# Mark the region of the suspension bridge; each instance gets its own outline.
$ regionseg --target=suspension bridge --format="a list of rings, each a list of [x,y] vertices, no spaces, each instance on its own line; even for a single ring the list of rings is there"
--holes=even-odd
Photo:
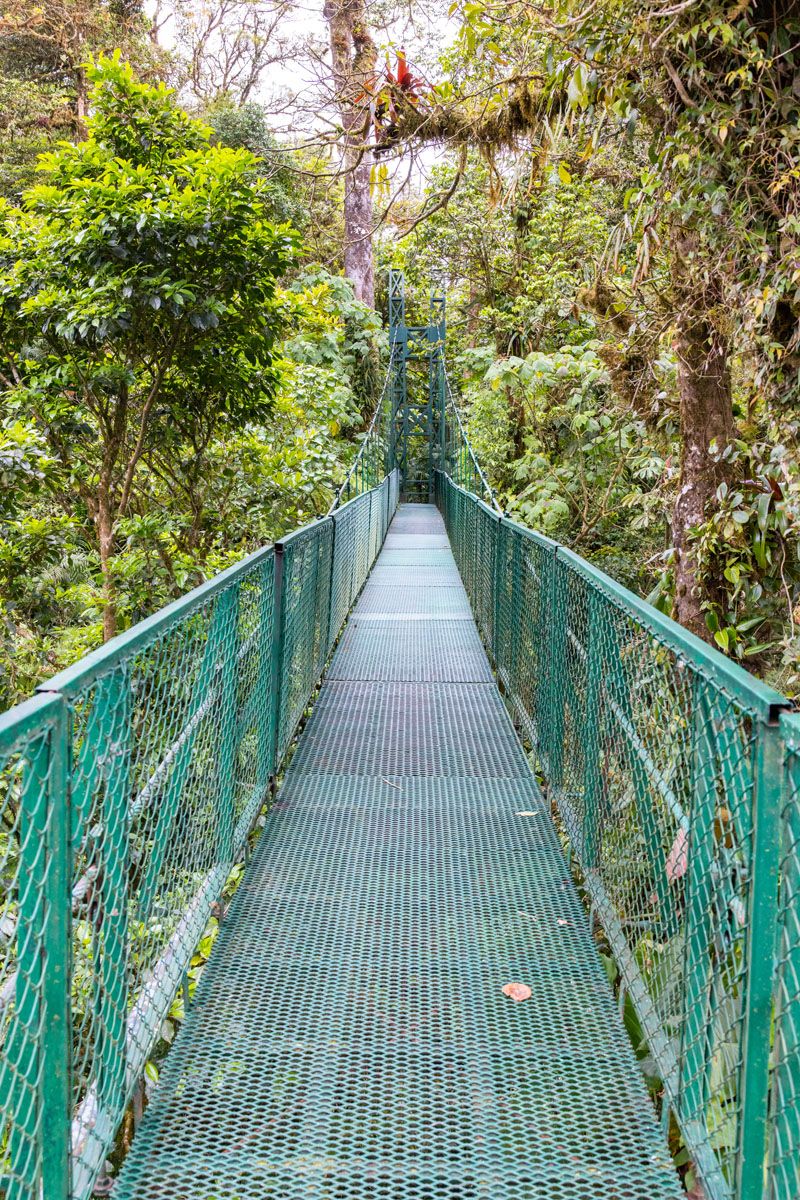
[[[786,700],[571,552],[505,517],[471,447],[445,369],[445,301],[434,297],[427,324],[407,324],[402,275],[391,272],[388,386],[331,513],[231,568],[41,686],[34,698],[0,717],[0,1192],[4,1200],[80,1200],[110,1192],[118,1200],[678,1200],[687,1163],[707,1200],[798,1200],[800,1182],[800,722]],[[143,1081],[155,1057],[161,1074],[145,1105]]]

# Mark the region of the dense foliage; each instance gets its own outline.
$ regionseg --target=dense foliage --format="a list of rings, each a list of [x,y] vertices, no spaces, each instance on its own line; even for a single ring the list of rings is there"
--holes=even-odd
[[[465,348],[465,392],[476,440],[490,453],[494,475],[512,510],[567,541],[652,598],[692,629],[789,690],[797,687],[798,649],[794,634],[800,573],[796,520],[800,498],[795,407],[799,323],[796,230],[798,97],[795,89],[798,22],[792,7],[708,2],[664,8],[656,4],[577,4],[566,0],[546,10],[528,3],[459,5],[460,31],[436,87],[397,123],[409,141],[444,138],[462,147],[427,189],[430,217],[403,241],[403,259],[420,280],[429,279],[438,256],[459,290],[455,322]],[[413,214],[399,213],[400,230],[413,225]]]
[[[459,0],[431,5],[453,40],[417,74],[398,51],[383,70],[374,23],[400,7],[331,0],[323,8],[331,45],[327,64],[313,39],[306,48],[307,76],[330,76],[328,90],[291,98],[299,120],[291,134],[276,134],[283,101],[265,106],[271,66],[285,66],[292,6],[283,1],[57,0],[37,6],[8,0],[0,27],[0,705],[23,698],[38,681],[255,548],[327,510],[377,400],[384,341],[380,316],[369,303],[387,265],[402,266],[417,297],[445,283],[448,299],[448,369],[459,387],[473,444],[510,514],[575,548],[698,634],[793,695],[800,693],[800,425],[797,414],[800,355],[800,21],[793,0],[704,0],[671,4],[656,0]],[[684,953],[677,938],[660,942],[647,930],[636,945],[642,968]],[[648,1049],[629,998],[623,1015],[646,1070]],[[217,928],[212,922],[190,973],[196,979]],[[733,1136],[729,1122],[719,1121],[719,1145]],[[434,162],[419,149],[430,142],[441,151]]]
[[[40,160],[40,182],[26,190],[20,206],[6,205],[0,247],[0,322],[5,390],[0,438],[3,499],[0,514],[0,589],[3,599],[2,701],[24,695],[38,679],[266,540],[326,509],[347,452],[346,438],[369,409],[380,327],[377,316],[354,301],[347,283],[318,268],[280,289],[277,280],[296,256],[296,238],[288,226],[274,224],[290,204],[276,179],[249,150],[229,148],[232,120],[220,121],[217,134],[182,111],[165,87],[143,85],[115,58],[88,69],[93,89],[87,140],[61,146]]]
[[[380,67],[366,10],[330,6],[333,92],[293,100],[298,113],[316,105],[321,130],[328,100],[341,109],[343,126],[301,145],[273,133],[283,100],[271,115],[261,102],[272,66],[299,54],[283,6],[209,5],[200,21],[192,6],[67,0],[32,13],[12,3],[0,32],[0,83],[9,100],[0,140],[0,172],[6,196],[4,478],[25,481],[17,513],[3,512],[8,645],[23,648],[10,697],[41,673],[43,661],[59,662],[136,615],[284,524],[322,505],[376,394],[378,325],[338,277],[343,264],[363,290],[369,230],[348,250],[348,228],[364,225],[364,165],[376,149],[372,178],[378,265],[402,264],[420,294],[443,275],[448,281],[451,341],[473,435],[511,512],[574,546],[728,653],[791,691],[799,684],[795,616],[800,585],[796,400],[798,341],[796,13],[793,6],[711,0],[669,7],[656,3],[456,4],[450,8],[451,43],[419,73]],[[268,302],[270,330],[191,326],[169,362],[128,489],[123,466],[136,446],[144,382],[169,338],[170,303],[151,307],[174,286],[206,291],[184,271],[184,257],[202,268],[209,242],[169,253],[193,219],[188,210],[133,234],[151,278],[125,338],[118,330],[116,369],[139,372],[117,461],[104,485],[98,415],[77,401],[76,372],[99,369],[86,322],[104,320],[105,284],[92,275],[92,252],[105,239],[106,269],[122,287],[130,246],[109,244],[100,197],[103,177],[148,170],[169,190],[159,163],[105,164],[86,56],[119,47],[144,78],[175,83],[206,126],[181,118],[159,87],[147,92],[176,121],[174,155],[197,154],[205,165],[196,180],[213,206],[255,195],[266,227],[288,223],[302,234],[287,279]],[[432,140],[446,147],[423,186],[402,187],[391,161]],[[62,256],[69,285],[57,275],[66,236],[55,231],[55,219],[91,229]],[[338,139],[356,166],[344,179],[324,144]],[[72,329],[34,328],[47,320],[47,281],[51,311],[71,312]],[[78,148],[57,148],[34,183],[35,154],[65,137]],[[98,497],[107,490],[112,534],[98,530]],[[127,185],[120,194],[135,225],[143,214]],[[348,57],[371,64],[363,79],[347,76]],[[47,416],[54,404],[63,423],[73,407],[68,439]],[[246,297],[265,284],[264,273],[247,271]],[[60,599],[35,576],[55,570]],[[218,317],[212,293],[200,323]],[[274,283],[288,265],[284,259],[267,270]],[[159,45],[169,19],[175,45]],[[83,185],[94,170],[94,198]]]

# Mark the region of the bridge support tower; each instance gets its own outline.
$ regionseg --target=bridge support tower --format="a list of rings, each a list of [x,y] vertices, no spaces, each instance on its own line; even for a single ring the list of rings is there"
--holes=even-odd
[[[401,497],[407,501],[434,502],[435,471],[441,452],[445,397],[444,350],[446,327],[444,295],[437,290],[430,296],[429,321],[426,325],[409,325],[406,320],[405,285],[403,271],[391,270],[389,277],[389,316],[391,360],[389,443],[389,465],[399,467],[401,474]]]

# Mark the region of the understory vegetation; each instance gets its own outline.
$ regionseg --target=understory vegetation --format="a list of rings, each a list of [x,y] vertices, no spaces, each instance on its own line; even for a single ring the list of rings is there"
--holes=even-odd
[[[261,114],[218,106],[211,114],[217,130],[185,115],[163,85],[140,84],[117,56],[87,68],[91,113],[84,141],[61,144],[40,159],[34,182],[3,208],[0,253],[3,409],[0,424],[0,701],[4,706],[28,694],[37,682],[257,547],[326,511],[374,402],[375,378],[385,337],[378,314],[354,299],[350,283],[324,266],[303,261],[297,232],[286,220],[294,202],[284,179],[264,174],[264,159],[246,147],[252,136],[266,140]]]
[[[39,10],[12,2],[0,28],[0,84],[7,104],[0,137],[2,402],[0,442],[0,703],[16,701],[41,679],[257,545],[325,510],[358,445],[381,385],[386,268],[401,267],[420,302],[433,287],[448,293],[448,371],[461,393],[473,442],[509,514],[571,546],[695,632],[792,695],[800,688],[798,517],[798,119],[796,6],[704,0],[693,5],[428,3],[410,13],[351,2],[320,9],[321,33],[298,33],[287,4],[232,0],[214,6],[63,0]],[[302,72],[326,59],[313,90],[272,86],[274,71]],[[412,58],[396,48],[403,35],[416,47]]]

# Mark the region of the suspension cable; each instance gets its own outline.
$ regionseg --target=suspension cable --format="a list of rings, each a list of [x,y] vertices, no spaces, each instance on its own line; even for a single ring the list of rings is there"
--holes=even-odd
[[[504,510],[500,503],[494,490],[488,481],[474,451],[464,425],[455,391],[451,385],[445,362],[442,355],[442,365],[444,376],[448,406],[452,411],[455,418],[462,443],[468,454],[475,472],[482,485],[490,504],[494,507],[501,516],[505,515]]]
[[[365,433],[360,447],[328,511],[328,515],[334,512],[340,505],[345,492],[349,492],[351,481],[358,471],[368,453],[374,446],[373,436],[380,437],[380,420],[383,410],[384,402],[392,379],[398,342],[393,342],[390,349],[390,356],[386,374],[381,392],[376,404],[370,423]]]
[[[390,356],[382,389],[360,447],[328,511],[329,515],[340,507],[345,497],[349,495],[353,480],[357,480],[359,471],[363,471],[368,455],[380,449],[381,423],[387,392],[392,382],[398,349],[402,353],[401,343],[393,341],[390,350]],[[472,482],[478,481],[488,502],[501,516],[506,515],[496,493],[489,482],[476,455],[466,430],[456,392],[450,381],[443,354],[441,362],[445,385],[446,401],[445,420],[447,424],[447,414],[452,412],[461,448],[468,457],[471,469]],[[383,466],[385,472],[388,466],[385,457],[385,446]],[[455,479],[457,483],[463,484],[463,480]]]

